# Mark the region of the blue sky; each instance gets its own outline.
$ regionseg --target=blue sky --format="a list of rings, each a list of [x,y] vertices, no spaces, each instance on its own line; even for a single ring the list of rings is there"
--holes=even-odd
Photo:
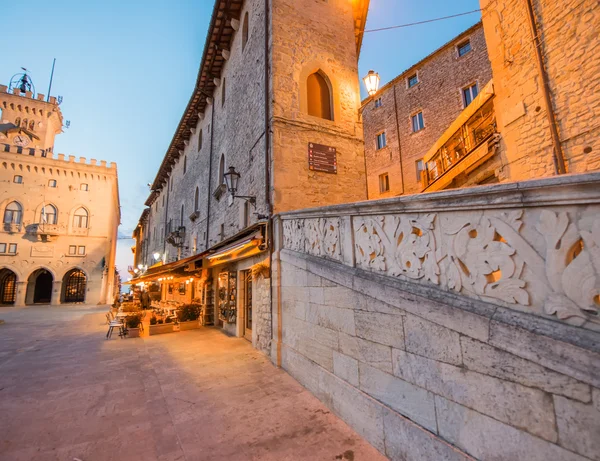
[[[173,0],[169,2],[150,0],[63,0],[47,1],[32,0],[2,10],[3,51],[0,60],[0,83],[6,84],[21,66],[28,68],[37,91],[47,95],[52,59],[57,59],[51,95],[60,95],[64,98],[61,108],[64,118],[71,121],[71,127],[56,138],[55,152],[117,162],[122,210],[121,236],[129,237],[143,209],[149,190],[146,184],[153,180],[193,89],[214,1]],[[365,34],[359,65],[361,77],[372,68],[379,73],[384,84],[480,19],[477,13],[443,21],[394,30]],[[479,9],[479,0],[432,0],[421,2],[410,0],[371,0],[367,29],[403,24]],[[134,241],[123,238],[118,243],[118,265],[124,280],[128,277],[126,270],[132,256],[129,249]]]

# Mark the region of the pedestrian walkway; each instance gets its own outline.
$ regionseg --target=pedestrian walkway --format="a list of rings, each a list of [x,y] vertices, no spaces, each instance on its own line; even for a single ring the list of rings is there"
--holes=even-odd
[[[274,367],[269,360],[242,339],[228,337],[216,329],[208,328],[143,338],[105,340],[104,307],[36,307],[16,309],[0,308],[0,319],[7,321],[0,329],[0,460],[81,461],[271,460],[379,460],[384,458],[285,372]]]

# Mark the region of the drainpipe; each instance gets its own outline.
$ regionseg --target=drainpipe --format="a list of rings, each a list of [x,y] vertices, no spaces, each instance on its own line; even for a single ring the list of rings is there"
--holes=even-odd
[[[399,157],[400,170],[402,182],[402,190],[401,195],[404,195],[405,191],[405,183],[403,171],[402,150],[401,148],[400,133],[398,115],[397,98],[395,89],[396,85],[394,84],[392,87],[394,98],[394,103],[395,115],[397,134]]]
[[[541,42],[535,16],[532,0],[526,0],[528,17],[532,33],[532,37],[533,47],[535,51],[537,67],[540,75],[543,81],[543,94],[547,111],[546,111],[550,128],[553,146],[553,157],[555,168],[555,174],[566,174],[566,169],[565,162],[556,122],[556,118],[551,99],[551,92],[548,75],[544,64],[541,47]]]
[[[167,193],[165,211],[164,209],[165,217],[165,225],[163,239],[163,260],[165,264],[166,262],[166,258],[165,260],[166,252],[166,240],[168,221],[168,210],[169,202],[170,188],[170,184],[172,179],[171,175],[170,175],[166,185],[167,187]]]
[[[209,218],[211,206],[212,172],[213,145],[214,122],[214,98],[211,107],[210,143],[209,158],[208,186],[207,199],[207,206],[206,225],[205,252],[209,247]]]

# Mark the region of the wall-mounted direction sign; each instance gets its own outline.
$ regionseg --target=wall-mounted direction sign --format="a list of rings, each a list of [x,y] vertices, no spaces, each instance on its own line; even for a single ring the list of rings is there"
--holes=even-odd
[[[337,174],[337,164],[336,149],[337,148],[314,143],[308,143],[308,160],[309,170],[333,174]]]

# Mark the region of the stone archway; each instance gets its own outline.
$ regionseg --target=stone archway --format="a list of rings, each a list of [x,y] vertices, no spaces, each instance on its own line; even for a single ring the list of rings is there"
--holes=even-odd
[[[87,276],[81,269],[75,268],[67,272],[63,278],[62,285],[62,302],[69,303],[81,303],[85,302],[86,289],[87,285]]]
[[[50,271],[42,268],[35,271],[29,276],[27,288],[27,304],[50,304],[52,299],[52,294],[54,277]]]
[[[11,305],[15,304],[16,300],[17,290],[17,277],[15,273],[8,269],[4,268],[0,270],[0,305]]]

